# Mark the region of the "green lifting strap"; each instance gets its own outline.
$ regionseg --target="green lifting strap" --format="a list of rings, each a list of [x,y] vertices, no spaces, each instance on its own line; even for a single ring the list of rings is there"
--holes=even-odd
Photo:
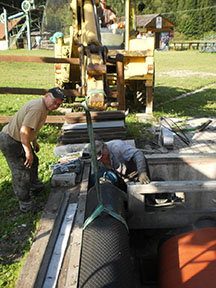
[[[85,103],[89,97],[90,99],[90,95],[93,94],[104,94],[105,97],[107,97],[106,93],[104,92],[106,91],[101,90],[97,90],[91,89],[93,90],[89,90],[88,95],[86,97]]]
[[[84,223],[83,227],[83,231],[91,222],[93,222],[95,218],[99,216],[102,212],[104,212],[113,217],[119,221],[123,223],[123,224],[126,228],[129,233],[129,229],[127,224],[124,218],[120,215],[114,212],[114,211],[107,208],[102,205],[104,204],[102,204],[98,206],[94,211],[86,220]]]
[[[97,195],[97,197],[99,204],[102,204],[102,195],[100,190],[99,179],[98,167],[97,163],[96,154],[96,150],[94,138],[94,134],[92,125],[91,116],[87,106],[86,101],[84,105],[86,115],[88,132],[89,137],[91,146],[91,151],[94,170],[95,176],[95,183]]]
[[[87,100],[90,96],[91,94],[95,93],[102,92],[106,95],[103,91],[93,90],[91,90],[87,96],[85,101],[81,103],[85,110],[87,122],[88,133],[90,141],[92,154],[92,158],[95,176],[95,184],[98,202],[99,204],[98,206],[92,214],[92,215],[88,217],[84,223],[83,228],[84,229],[98,216],[103,212],[104,212],[110,215],[124,224],[127,230],[129,231],[128,227],[126,222],[122,216],[109,209],[105,207],[104,206],[102,202],[102,195],[100,187],[99,178],[98,168],[96,154],[96,148],[94,138],[94,134],[92,124],[91,117],[87,104]]]

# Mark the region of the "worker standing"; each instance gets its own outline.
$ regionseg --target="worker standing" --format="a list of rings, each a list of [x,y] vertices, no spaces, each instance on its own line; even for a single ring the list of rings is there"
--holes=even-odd
[[[142,152],[138,149],[132,146],[121,140],[114,140],[107,142],[105,142],[98,140],[95,141],[96,151],[96,157],[98,161],[99,172],[99,176],[102,176],[103,173],[107,171],[113,171],[116,175],[121,177],[123,179],[128,177],[131,173],[138,172],[138,179],[141,184],[148,184],[150,181],[147,175],[147,167],[145,158]],[[89,153],[91,154],[91,146],[89,143],[88,148]]]
[[[36,137],[46,120],[48,112],[57,109],[62,103],[64,99],[64,94],[62,90],[58,88],[53,88],[48,91],[44,97],[29,102],[22,106],[18,112],[14,115],[9,123],[4,127],[0,133],[0,148],[7,161],[12,174],[12,181],[13,189],[19,201],[20,210],[25,213],[31,211],[33,207],[33,203],[31,198],[32,194],[42,191],[44,186],[42,182],[38,178],[38,169],[39,161],[35,152],[39,152],[40,147],[37,141]]]

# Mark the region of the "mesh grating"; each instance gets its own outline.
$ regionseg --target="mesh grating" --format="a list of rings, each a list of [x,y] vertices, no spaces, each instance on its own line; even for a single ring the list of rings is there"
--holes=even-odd
[[[79,287],[88,288],[110,287],[115,288],[132,287],[131,281],[132,277],[132,271],[130,259],[128,233],[124,225],[112,217],[106,214],[103,214],[97,218],[85,229],[84,234],[79,281]]]

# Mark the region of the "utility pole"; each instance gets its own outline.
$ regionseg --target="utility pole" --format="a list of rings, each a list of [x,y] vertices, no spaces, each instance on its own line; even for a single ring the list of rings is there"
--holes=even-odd
[[[27,30],[27,38],[28,46],[28,50],[32,50],[31,35],[31,29],[30,16],[30,12],[27,12],[26,14]]]
[[[32,3],[34,6],[34,1],[26,0],[24,0],[21,5],[21,7],[25,14],[26,18],[27,34],[28,50],[31,50],[32,49],[31,38],[31,20],[30,11],[32,8]]]
[[[5,29],[5,33],[6,47],[7,51],[9,48],[9,40],[8,25],[8,20],[7,11],[3,6],[4,19]]]

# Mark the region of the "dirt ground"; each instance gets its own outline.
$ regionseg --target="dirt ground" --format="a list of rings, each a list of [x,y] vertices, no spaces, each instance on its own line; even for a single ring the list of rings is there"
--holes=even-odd
[[[138,148],[142,149],[144,153],[150,154],[155,153],[176,153],[180,154],[191,153],[216,153],[216,119],[212,118],[202,118],[194,119],[192,118],[185,121],[175,118],[167,119],[168,123],[175,128],[175,132],[170,132],[169,138],[172,145],[165,145],[164,141],[164,137],[162,133],[162,127],[170,129],[170,126],[165,122],[158,123],[153,124],[151,128],[147,130],[154,135],[153,139],[146,139],[146,141],[137,141]],[[196,130],[203,124],[210,120],[211,122],[207,127],[201,131]]]
[[[164,72],[157,72],[157,77],[163,76],[176,77],[184,77],[184,78],[192,76],[196,76],[196,75],[202,78],[204,77],[205,78],[211,76],[216,76],[216,73],[199,72],[188,70],[170,70],[172,71]]]

